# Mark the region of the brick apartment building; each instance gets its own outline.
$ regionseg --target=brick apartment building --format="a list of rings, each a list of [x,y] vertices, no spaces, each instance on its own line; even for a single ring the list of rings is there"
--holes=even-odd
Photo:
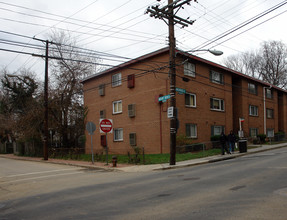
[[[176,57],[176,87],[182,89],[183,92],[176,92],[176,104],[178,111],[179,128],[177,134],[183,134],[190,138],[194,143],[209,142],[211,136],[220,134],[222,130],[226,133],[233,129],[237,133],[239,129],[239,118],[245,118],[242,127],[245,137],[251,137],[265,133],[270,136],[279,131],[287,132],[287,95],[286,91],[240,73],[190,54],[177,50]],[[144,147],[146,153],[168,153],[170,148],[170,121],[167,117],[168,99],[164,102],[159,102],[158,98],[169,94],[169,51],[167,47],[89,77],[83,81],[84,89],[84,102],[88,109],[87,121],[92,121],[98,126],[93,137],[93,152],[102,151],[105,137],[99,130],[99,120],[105,118],[113,120],[113,133],[107,135],[107,141],[110,152],[114,154],[125,154],[129,151],[133,153],[132,146]],[[87,133],[86,152],[91,154],[91,146],[89,136]]]

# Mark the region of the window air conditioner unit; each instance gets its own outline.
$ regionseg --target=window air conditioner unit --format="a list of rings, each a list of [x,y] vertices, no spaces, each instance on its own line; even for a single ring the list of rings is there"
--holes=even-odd
[[[134,88],[135,86],[135,75],[133,74],[129,75],[128,74],[127,81],[127,87],[130,88]]]

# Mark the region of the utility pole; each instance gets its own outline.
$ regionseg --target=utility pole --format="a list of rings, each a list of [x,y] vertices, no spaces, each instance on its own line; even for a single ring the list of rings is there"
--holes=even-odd
[[[45,62],[45,73],[44,90],[44,139],[43,148],[44,160],[48,160],[48,139],[49,135],[48,128],[48,56],[49,42],[47,39],[46,44]]]
[[[160,9],[158,5],[150,7],[146,10],[146,13],[150,13],[150,16],[161,19],[169,26],[169,67],[170,89],[170,106],[173,110],[173,116],[170,121],[170,165],[176,165],[176,134],[177,130],[176,119],[176,98],[175,94],[176,86],[176,73],[175,56],[176,42],[174,32],[174,25],[179,23],[183,27],[187,27],[189,23],[191,25],[195,22],[187,19],[182,19],[174,14],[174,9],[178,8],[178,10],[184,6],[182,5],[188,4],[189,6],[191,0],[168,0],[168,5],[161,8]]]
[[[175,52],[176,42],[174,34],[174,26],[173,7],[171,6],[169,7],[168,8],[168,12],[170,15],[168,20],[169,32],[169,64],[170,90],[170,105],[173,109],[173,116],[170,121],[170,165],[175,165],[176,161],[176,119],[175,115],[176,103],[175,93],[176,79],[175,57]],[[168,0],[168,5],[172,4],[173,0]]]
[[[44,129],[43,146],[43,158],[44,160],[48,160],[48,140],[49,136],[48,125],[48,67],[49,49],[49,43],[53,43],[51,41],[39,39],[34,37],[33,39],[39,41],[43,42],[47,45],[46,46],[45,56],[40,55],[40,57],[45,57],[45,68],[44,87]],[[33,56],[37,56],[39,55],[35,55]]]

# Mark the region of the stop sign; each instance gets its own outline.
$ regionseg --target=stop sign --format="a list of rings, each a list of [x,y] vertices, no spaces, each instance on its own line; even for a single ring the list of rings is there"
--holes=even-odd
[[[101,119],[100,122],[100,129],[101,133],[111,133],[112,131],[112,120],[110,119]]]

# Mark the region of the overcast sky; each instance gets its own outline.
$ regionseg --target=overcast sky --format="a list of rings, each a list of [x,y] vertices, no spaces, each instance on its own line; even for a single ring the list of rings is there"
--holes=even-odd
[[[5,49],[31,53],[42,53],[37,49],[23,47],[23,44],[29,44],[44,45],[30,38],[35,37],[46,40],[52,31],[68,31],[76,39],[78,46],[92,50],[133,58],[137,57],[167,46],[168,40],[168,26],[161,20],[150,17],[149,14],[145,14],[147,7],[158,4],[162,6],[167,4],[167,1],[139,0],[56,0],[1,0],[0,5],[0,49]],[[180,26],[176,26],[175,31],[177,46],[181,50],[215,49],[223,51],[224,55],[220,57],[215,57],[205,52],[198,52],[194,54],[212,61],[219,63],[227,56],[258,48],[263,41],[274,40],[280,40],[287,44],[287,30],[286,26],[287,16],[287,1],[275,0],[198,0],[196,4],[193,0],[190,5],[186,5],[177,12],[178,16],[195,20],[194,24],[182,29]],[[0,68],[6,68],[12,73],[23,67],[32,69],[40,76],[44,76],[44,61],[40,58],[0,50]],[[243,24],[247,24],[222,38],[216,38],[233,29]],[[257,20],[251,21],[259,15],[263,15]],[[15,46],[15,41],[22,44]],[[110,63],[106,59],[103,63]],[[15,35],[23,35],[23,37]]]

